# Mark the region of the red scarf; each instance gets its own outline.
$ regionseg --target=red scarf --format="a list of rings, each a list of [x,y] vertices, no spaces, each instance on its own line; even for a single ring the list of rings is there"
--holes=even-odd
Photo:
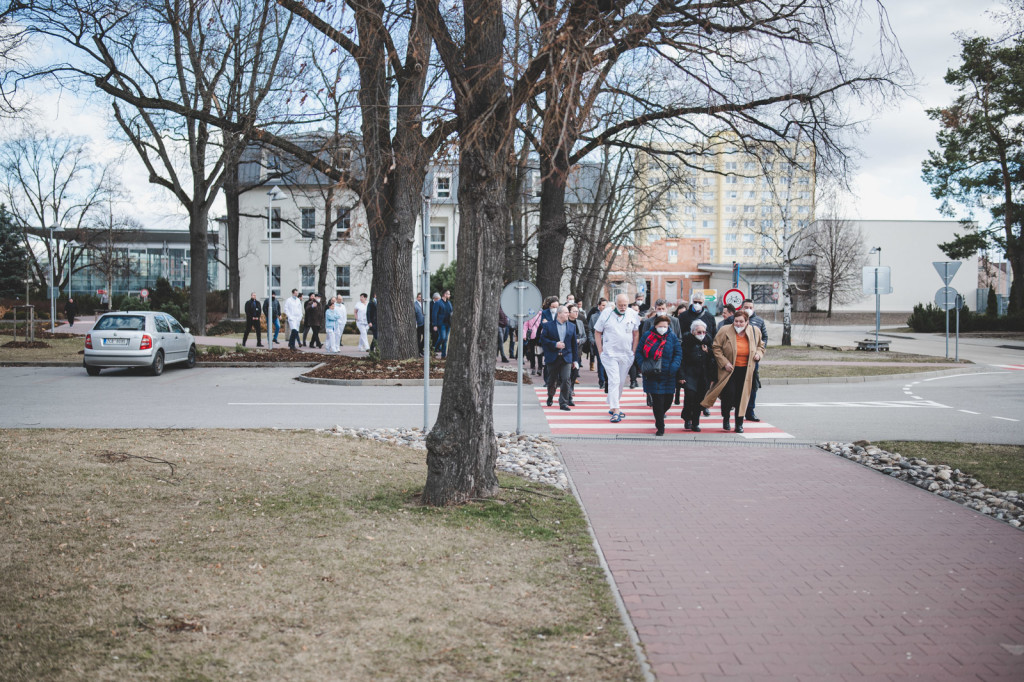
[[[653,328],[648,334],[644,342],[643,351],[644,357],[652,360],[656,360],[661,357],[667,340],[667,333],[663,335],[658,334]]]

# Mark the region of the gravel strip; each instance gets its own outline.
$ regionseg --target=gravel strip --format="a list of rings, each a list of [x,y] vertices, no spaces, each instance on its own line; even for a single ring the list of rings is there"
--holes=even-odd
[[[496,464],[498,470],[517,475],[532,481],[549,484],[562,490],[568,490],[567,476],[554,442],[546,436],[526,434],[517,435],[513,432],[496,432],[499,455]],[[389,444],[426,450],[423,431],[417,428],[373,429],[336,426],[328,431],[333,434],[372,440]]]
[[[1001,491],[987,487],[976,479],[946,465],[931,465],[926,460],[906,458],[897,453],[891,453],[870,444],[859,441],[855,443],[829,442],[818,443],[819,448],[854,461],[985,514],[1006,522],[1019,529],[1024,521],[1024,498],[1016,491]]]

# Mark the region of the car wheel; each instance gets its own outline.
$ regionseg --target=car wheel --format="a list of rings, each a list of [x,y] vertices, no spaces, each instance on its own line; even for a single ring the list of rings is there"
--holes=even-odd
[[[164,354],[162,350],[158,350],[156,354],[150,368],[152,374],[155,376],[161,375],[164,369]]]
[[[100,373],[100,368],[86,364],[84,366],[89,376],[98,376]]]
[[[196,363],[196,356],[197,352],[194,343],[190,348],[188,353],[187,358],[185,365],[188,370],[194,367]]]

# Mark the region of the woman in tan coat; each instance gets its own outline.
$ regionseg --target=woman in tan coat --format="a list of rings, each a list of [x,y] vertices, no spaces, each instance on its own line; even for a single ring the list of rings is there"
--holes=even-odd
[[[720,396],[724,430],[730,430],[730,410],[736,409],[736,433],[744,433],[743,420],[752,386],[755,363],[764,358],[765,344],[758,328],[749,324],[748,314],[742,309],[736,311],[732,324],[723,326],[714,339],[712,348],[718,368],[718,380],[702,401],[703,407],[711,407]]]

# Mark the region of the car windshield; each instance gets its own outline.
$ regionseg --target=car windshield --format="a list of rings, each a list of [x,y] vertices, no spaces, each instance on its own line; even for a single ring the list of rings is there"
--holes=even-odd
[[[145,319],[143,316],[131,315],[105,315],[95,325],[95,330],[122,330],[143,331],[145,328]]]

